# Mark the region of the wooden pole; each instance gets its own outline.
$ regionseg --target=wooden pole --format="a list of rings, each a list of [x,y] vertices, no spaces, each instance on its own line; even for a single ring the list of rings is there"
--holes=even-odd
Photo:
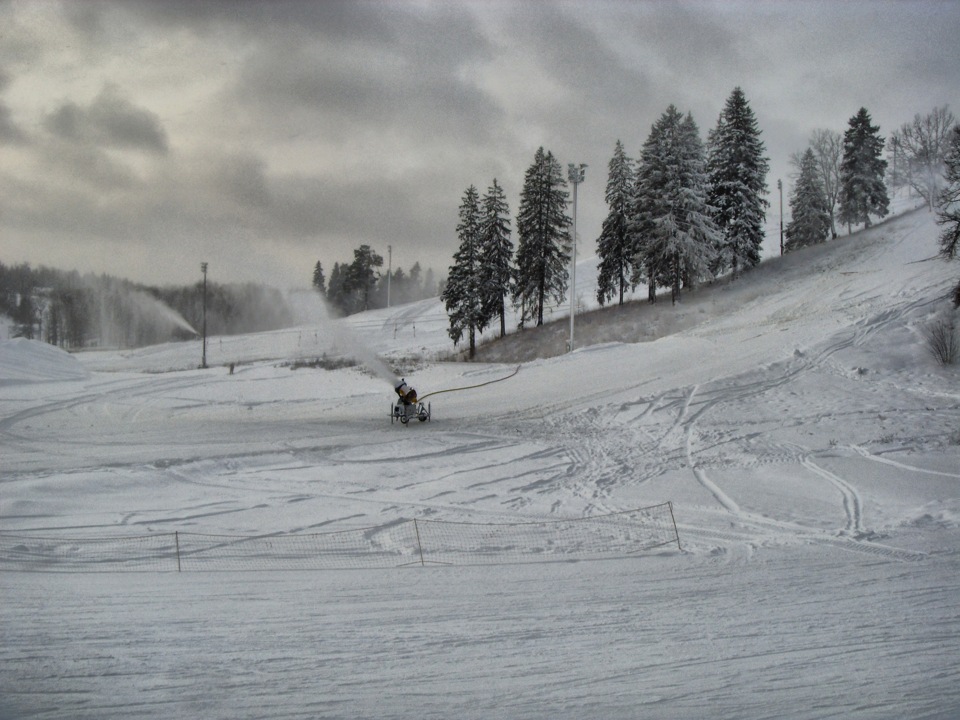
[[[177,565],[178,573],[181,572],[180,548],[179,543],[179,534],[177,530],[175,533],[175,538],[177,561]]]
[[[425,565],[422,546],[419,534],[418,524],[416,519],[413,520],[414,524],[417,543],[418,548],[421,562],[421,566]]]
[[[682,548],[680,542],[679,535],[673,511],[672,501],[668,501],[668,505],[670,512],[675,532],[676,539],[677,539],[678,548],[682,553]]]

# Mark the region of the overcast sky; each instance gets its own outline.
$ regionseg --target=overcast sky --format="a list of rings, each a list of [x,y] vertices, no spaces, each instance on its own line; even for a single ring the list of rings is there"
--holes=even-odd
[[[541,145],[563,163],[588,163],[577,206],[581,254],[593,254],[604,216],[607,166],[618,138],[635,158],[652,125],[670,103],[693,114],[705,139],[734,86],[742,87],[759,123],[771,165],[769,189],[787,175],[789,153],[805,148],[812,129],[843,130],[861,105],[867,108],[883,134],[943,103],[960,113],[960,1],[911,2],[452,2],[339,2],[159,0],[0,1],[0,261],[115,274],[151,285],[196,283],[203,260],[216,281],[261,281],[283,287],[306,286],[318,259],[329,274],[335,262],[350,262],[353,249],[365,243],[406,270],[416,261],[444,276],[456,247],[457,212],[464,190],[473,183],[483,194],[494,178],[505,188],[514,219],[523,175]]]

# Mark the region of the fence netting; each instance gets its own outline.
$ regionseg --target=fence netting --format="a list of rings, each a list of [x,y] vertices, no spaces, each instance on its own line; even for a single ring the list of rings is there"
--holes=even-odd
[[[0,570],[80,572],[137,570],[142,571],[214,571],[389,568],[410,565],[438,565],[501,564],[626,556],[673,544],[680,545],[670,502],[659,505],[599,516],[514,523],[474,523],[418,519],[402,520],[374,527],[313,534],[223,535],[183,532],[137,536],[73,538],[0,534]]]

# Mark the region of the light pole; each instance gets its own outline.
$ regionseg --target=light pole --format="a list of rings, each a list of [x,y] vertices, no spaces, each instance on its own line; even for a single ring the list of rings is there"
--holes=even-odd
[[[387,307],[389,308],[391,304],[391,286],[392,264],[392,245],[388,245],[388,264],[387,287]]]
[[[207,296],[207,274],[208,262],[201,262],[201,270],[203,274],[202,317],[202,357],[201,368],[207,368],[206,356],[207,338],[206,310]]]
[[[784,253],[784,245],[783,222],[783,195],[782,180],[778,179],[777,183],[780,199],[780,251],[781,257]]]
[[[578,184],[584,180],[586,164],[577,164],[569,163],[568,168],[568,179],[573,185],[572,235],[571,258],[570,312],[570,334],[568,351],[572,352],[574,348],[574,326],[576,291],[576,264],[577,208],[577,196]]]

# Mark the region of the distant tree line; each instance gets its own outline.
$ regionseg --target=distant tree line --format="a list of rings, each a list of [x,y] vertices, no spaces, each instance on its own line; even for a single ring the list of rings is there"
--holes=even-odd
[[[385,273],[378,270],[384,266],[383,257],[365,244],[354,250],[354,260],[350,263],[335,263],[328,280],[320,260],[313,266],[312,287],[325,298],[332,309],[339,314],[348,315],[363,311],[408,303],[437,295],[437,283],[432,268],[423,273],[420,262],[415,262],[405,274],[403,268],[389,269]]]
[[[734,88],[704,144],[691,113],[684,114],[671,104],[653,126],[635,162],[618,139],[609,163],[605,199],[609,209],[597,241],[598,269],[597,299],[602,306],[616,297],[621,305],[628,291],[646,283],[649,302],[656,302],[659,288],[669,288],[674,304],[685,290],[728,273],[735,280],[742,271],[758,265],[765,232],[768,161],[758,124],[742,89]],[[545,304],[561,302],[567,291],[571,246],[567,183],[556,159],[541,146],[525,175],[516,219],[517,249],[513,253],[508,206],[496,179],[482,198],[473,184],[463,194],[456,231],[459,243],[442,296],[449,316],[449,335],[456,345],[465,339],[473,357],[477,336],[499,316],[502,335],[506,300],[520,311],[520,323],[542,324]],[[809,148],[791,158],[799,173],[790,198],[792,217],[786,231],[785,252],[837,238],[837,224],[870,226],[873,218],[884,218],[889,210],[885,148],[894,149],[893,182],[911,186],[931,204],[940,198],[943,255],[957,255],[956,167],[947,158],[956,122],[945,106],[894,131],[892,145],[887,145],[864,107],[851,117],[845,134],[824,130],[814,131]],[[951,185],[942,190],[945,172]]]
[[[829,237],[837,238],[837,224],[870,226],[871,216],[884,217],[889,209],[888,187],[894,192],[907,187],[925,200],[931,210],[937,209],[947,177],[950,142],[958,123],[948,106],[941,106],[924,115],[917,113],[912,121],[893,131],[888,141],[879,135],[879,127],[874,125],[865,107],[851,118],[844,134],[824,129],[813,131],[808,149],[791,157],[791,162],[799,172],[790,201],[792,219],[786,231],[786,250],[824,242]]]
[[[759,262],[767,202],[764,198],[768,165],[755,118],[740,88],[735,88],[705,145],[691,113],[684,114],[671,104],[652,128],[636,162],[629,158],[618,139],[609,167],[606,195],[609,211],[597,240],[598,268],[597,300],[602,304],[617,296],[622,304],[626,291],[646,282],[651,303],[657,301],[657,288],[670,288],[672,301],[679,302],[682,290],[729,271],[735,275]],[[502,334],[504,302],[507,297],[521,313],[521,324],[531,321],[542,325],[547,302],[560,303],[568,290],[572,222],[566,211],[569,194],[559,161],[541,146],[525,175],[517,217],[517,248],[513,255],[507,204],[495,180],[482,200],[473,185],[464,193],[457,232],[460,244],[443,295],[450,320],[449,334],[456,344],[466,337],[473,355],[476,335],[499,315]]]
[[[201,284],[178,287],[152,287],[105,275],[81,274],[43,267],[33,268],[26,264],[7,266],[0,262],[0,313],[13,321],[13,335],[44,341],[67,349],[90,347],[136,347],[192,337],[201,329],[204,302]],[[220,284],[208,281],[206,295],[207,331],[209,335],[246,333],[281,328],[293,323],[293,315],[280,291],[257,284]]]

